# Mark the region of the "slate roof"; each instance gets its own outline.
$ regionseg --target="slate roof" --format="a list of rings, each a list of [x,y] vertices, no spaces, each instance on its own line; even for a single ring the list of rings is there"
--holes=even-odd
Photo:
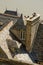
[[[40,24],[38,29],[36,37],[33,45],[32,52],[34,55],[34,59],[39,61],[42,61],[43,63],[43,24]],[[36,58],[37,58],[38,59],[36,59]]]
[[[4,14],[8,14],[12,15],[17,16],[17,11],[6,10],[4,13]]]
[[[17,15],[16,17],[12,15],[10,16],[11,15],[1,14],[0,12],[0,30],[1,30],[11,21],[13,21],[14,25],[19,18]]]
[[[17,30],[24,29],[25,31],[26,27],[24,24],[24,22],[22,18],[20,17],[17,21],[12,28],[12,29],[16,28]]]

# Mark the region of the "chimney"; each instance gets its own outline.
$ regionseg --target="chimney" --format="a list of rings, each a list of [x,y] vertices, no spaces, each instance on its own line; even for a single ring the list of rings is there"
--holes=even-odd
[[[35,11],[32,15],[33,15],[34,18],[36,15]]]
[[[22,13],[20,17],[23,19],[23,15]]]
[[[34,42],[34,40],[36,36],[36,35],[38,28],[40,19],[39,21],[40,17],[40,15],[35,13],[34,13],[32,18],[27,18],[26,22],[27,20],[26,29],[26,40],[25,47],[26,45],[26,49],[29,53],[32,49],[32,46]]]

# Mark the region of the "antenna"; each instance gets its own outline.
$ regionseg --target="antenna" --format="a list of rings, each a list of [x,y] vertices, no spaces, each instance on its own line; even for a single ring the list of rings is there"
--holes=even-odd
[[[16,8],[17,15],[19,16],[18,8]]]
[[[16,8],[17,16],[18,14],[18,8]]]
[[[18,8],[16,8],[17,13],[18,12]]]
[[[7,9],[7,0],[3,0],[5,1],[5,12]]]
[[[7,11],[7,6],[6,9]]]

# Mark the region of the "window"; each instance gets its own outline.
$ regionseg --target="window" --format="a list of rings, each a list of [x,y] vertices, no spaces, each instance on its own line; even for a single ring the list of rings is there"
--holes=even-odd
[[[21,35],[21,40],[25,40],[25,32],[23,31],[21,31],[20,37]]]

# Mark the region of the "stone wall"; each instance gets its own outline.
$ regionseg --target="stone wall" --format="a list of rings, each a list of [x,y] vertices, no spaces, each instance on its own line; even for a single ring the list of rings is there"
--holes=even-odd
[[[31,41],[31,23],[27,23],[26,28],[26,43],[25,44],[27,52],[28,51],[30,51],[30,47]]]
[[[28,52],[30,52],[32,50],[32,46],[34,42],[34,38],[35,39],[38,28],[39,24],[39,20],[40,16],[37,20],[37,17],[35,20],[31,21],[28,20],[27,22],[26,29],[26,44],[25,45]]]
[[[32,47],[34,43],[34,42],[37,32],[39,25],[39,20],[36,20],[36,23],[33,23],[31,27],[31,49],[32,51]]]
[[[27,43],[25,42],[26,40],[26,31],[23,29],[17,30],[16,28],[12,28],[10,31],[12,32],[14,36],[16,36],[23,44]],[[24,39],[21,38],[21,32],[25,33],[24,34]],[[16,40],[17,40],[17,39],[16,38]]]

